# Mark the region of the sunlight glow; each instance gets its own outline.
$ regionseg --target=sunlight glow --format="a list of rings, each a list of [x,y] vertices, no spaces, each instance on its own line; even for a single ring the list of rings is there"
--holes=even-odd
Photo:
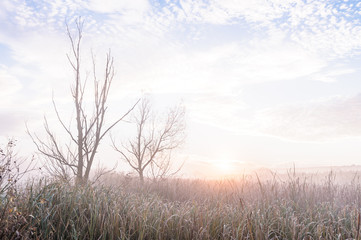
[[[230,173],[232,171],[232,167],[230,162],[225,162],[222,161],[214,163],[214,166],[217,167],[218,170],[223,173]]]
[[[213,176],[217,178],[232,177],[236,175],[241,173],[242,169],[241,168],[245,167],[243,161],[238,161],[227,159],[222,159],[224,160],[220,160],[212,162]]]

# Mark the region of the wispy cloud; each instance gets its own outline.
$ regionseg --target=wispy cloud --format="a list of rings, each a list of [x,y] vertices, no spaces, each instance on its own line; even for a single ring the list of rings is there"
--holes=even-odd
[[[255,22],[268,23],[273,20],[282,17],[285,12],[297,1],[276,1],[278,0],[270,1],[266,1],[258,0],[249,2],[243,1],[222,0],[202,1],[182,0],[180,4],[189,20],[200,22],[207,22],[215,24],[231,24],[243,19],[250,22]]]
[[[250,2],[226,0],[200,1],[184,0],[180,2],[180,7],[183,11],[185,20],[189,22],[200,23],[206,23],[226,25],[249,24],[253,28],[255,32],[266,32],[270,29],[277,29],[283,32],[293,41],[309,50],[331,57],[343,56],[353,54],[355,50],[360,50],[361,44],[361,24],[359,18],[361,11],[361,4],[352,2],[338,1],[318,1],[306,2],[298,0],[280,1],[276,0],[268,1],[259,0]]]
[[[335,97],[330,99],[322,100],[296,105],[288,105],[270,109],[263,110],[257,113],[255,117],[257,122],[256,127],[261,133],[292,140],[311,141],[320,141],[334,139],[341,137],[357,137],[361,136],[361,94],[351,97]]]
[[[312,75],[311,79],[318,81],[329,82],[335,82],[341,77],[346,76],[350,74],[355,72],[356,70],[349,67],[343,66],[339,67],[335,67],[337,68],[323,70],[317,73]]]
[[[88,8],[93,11],[97,12],[106,13],[113,13],[120,12],[122,13],[127,11],[138,12],[146,12],[150,7],[150,3],[146,0],[128,0],[124,1],[110,0],[90,0],[88,3]]]
[[[311,3],[299,2],[294,8],[290,9],[289,19],[284,26],[284,29],[289,29],[291,32],[291,39],[311,50],[320,52],[331,57],[342,56],[351,54],[355,54],[354,50],[360,50],[361,28],[359,17],[361,5],[353,2],[337,1],[333,2],[325,1],[314,1]]]

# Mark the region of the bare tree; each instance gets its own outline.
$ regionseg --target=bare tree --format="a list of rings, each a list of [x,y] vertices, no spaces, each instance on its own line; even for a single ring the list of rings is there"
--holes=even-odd
[[[178,172],[180,168],[172,172],[171,163],[171,152],[182,144],[184,140],[185,120],[185,115],[184,108],[178,107],[169,110],[164,123],[156,122],[155,121],[154,115],[151,110],[151,106],[148,99],[143,98],[138,108],[138,111],[134,117],[134,122],[136,125],[136,134],[135,138],[128,140],[128,142],[120,147],[119,148],[112,137],[112,140],[114,149],[119,152],[123,160],[125,160],[139,175],[140,180],[143,184],[146,171],[147,168],[152,176],[158,178],[162,178],[168,175]]]
[[[106,57],[104,72],[104,79],[98,80],[96,72],[96,66],[94,58],[92,54],[92,73],[94,88],[93,108],[91,113],[85,110],[84,95],[88,89],[86,86],[86,80],[82,82],[81,75],[81,42],[84,22],[78,19],[76,23],[76,36],[72,35],[67,24],[67,34],[71,44],[71,54],[67,54],[68,60],[74,73],[74,83],[71,87],[71,92],[75,110],[75,132],[70,123],[68,127],[61,117],[53,98],[53,104],[56,115],[59,122],[68,137],[68,144],[61,144],[49,126],[46,117],[44,117],[44,126],[45,132],[48,138],[44,141],[35,134],[28,132],[40,153],[44,155],[49,162],[47,168],[51,174],[68,178],[70,174],[75,176],[77,185],[88,181],[90,172],[100,143],[106,134],[132,111],[137,103],[110,125],[105,126],[105,119],[107,111],[107,101],[110,88],[114,75],[113,58],[109,52]]]

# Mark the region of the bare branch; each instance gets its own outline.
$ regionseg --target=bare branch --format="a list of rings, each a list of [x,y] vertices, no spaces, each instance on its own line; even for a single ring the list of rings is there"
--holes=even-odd
[[[140,98],[125,114],[112,124],[107,128],[101,136],[100,139],[101,139],[106,135],[109,130],[110,130],[121,121],[132,112],[140,100]]]
[[[55,97],[52,97],[52,101],[55,113],[56,113],[58,120],[64,129],[68,134],[70,137],[74,142],[74,143],[78,143],[77,142],[73,135],[68,127],[66,127],[60,116],[58,111],[56,105],[54,98]]]
[[[172,150],[180,146],[184,139],[183,134],[185,126],[184,121],[184,110],[180,108],[172,109],[168,114],[165,122],[163,126],[159,125],[157,126],[154,121],[150,123],[149,122],[152,116],[150,103],[147,99],[143,98],[139,106],[137,114],[134,118],[134,122],[136,125],[137,132],[135,138],[130,140],[129,141],[127,146],[122,145],[122,149],[118,148],[112,138],[113,148],[120,153],[122,159],[126,161],[130,166],[138,172],[141,182],[144,182],[144,177],[146,173],[146,169],[150,166],[150,170],[153,176],[163,177],[177,173],[183,165],[172,173],[171,160],[170,155]]]

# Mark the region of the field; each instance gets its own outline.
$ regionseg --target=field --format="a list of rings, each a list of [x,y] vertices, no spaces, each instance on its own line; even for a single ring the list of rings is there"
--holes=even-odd
[[[266,179],[256,175],[245,176],[231,180],[204,180],[170,179],[158,182],[146,182],[142,187],[136,178],[116,175],[109,176],[96,184],[78,187],[66,183],[44,180],[35,182],[22,189],[14,190],[2,195],[0,209],[0,239],[359,239],[360,224],[361,186],[358,175],[354,175],[349,183],[337,184],[335,180],[335,174],[331,172],[323,179],[315,181],[308,177],[302,177],[294,173],[290,172],[283,176],[272,175]]]

